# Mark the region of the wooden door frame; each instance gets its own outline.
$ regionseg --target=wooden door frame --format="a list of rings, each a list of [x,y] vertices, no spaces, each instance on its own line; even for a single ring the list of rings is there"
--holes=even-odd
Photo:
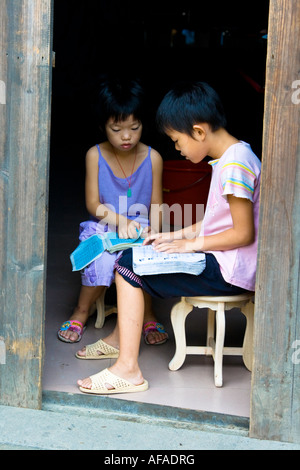
[[[42,405],[42,374],[44,351],[44,324],[45,316],[49,165],[50,151],[49,146],[50,132],[53,0],[1,0],[0,64],[0,220],[2,231],[0,246],[0,309],[0,404],[39,409]],[[299,295],[299,200],[300,146],[299,123],[300,95],[297,91],[300,66],[299,57],[300,6],[298,0],[270,0],[266,88],[263,140],[263,161],[259,245],[255,317],[254,362],[252,378],[250,433],[252,437],[300,443],[299,416],[300,368],[297,350],[300,346]]]
[[[46,281],[49,163],[51,98],[52,37],[53,0],[1,0],[0,19],[1,23],[0,36],[0,57],[2,90],[0,106],[0,224],[1,228],[0,257],[1,266],[0,277],[1,292],[0,299],[0,341],[2,353],[0,359],[0,404],[5,405],[34,408],[40,408],[42,401],[42,374],[44,350],[44,328]]]
[[[298,0],[271,0],[269,14],[264,123],[263,130],[263,145],[258,264],[255,301],[255,332],[250,421],[250,436],[281,441],[300,442],[300,299],[299,273],[300,231],[300,56],[300,4]]]

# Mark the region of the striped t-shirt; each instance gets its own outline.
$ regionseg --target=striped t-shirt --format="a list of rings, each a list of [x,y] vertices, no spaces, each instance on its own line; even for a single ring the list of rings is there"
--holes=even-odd
[[[222,274],[226,282],[243,288],[252,291],[255,289],[255,284],[257,249],[257,242],[259,215],[259,202],[260,180],[261,162],[253,152],[249,144],[242,142],[238,142],[227,149],[220,159],[209,162],[213,169],[210,189],[200,235],[209,236],[224,231],[232,227],[232,219],[229,204],[227,200],[227,195],[230,194],[236,197],[247,198],[253,203],[254,222],[255,230],[255,241],[250,245],[232,250],[222,251],[211,251],[217,260],[220,266]]]

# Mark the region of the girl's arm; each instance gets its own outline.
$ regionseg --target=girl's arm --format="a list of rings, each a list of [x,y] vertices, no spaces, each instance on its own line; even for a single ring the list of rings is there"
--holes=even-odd
[[[232,228],[226,230],[214,235],[197,237],[192,239],[182,239],[178,240],[174,239],[171,241],[156,240],[156,250],[169,253],[178,252],[214,251],[224,251],[234,249],[240,247],[249,245],[253,243],[255,234],[253,212],[253,205],[251,201],[247,199],[235,197],[231,195],[227,196],[230,208],[233,224]]]
[[[145,240],[144,244],[150,243],[156,239],[166,238],[170,239],[189,238],[195,238],[200,232],[201,226],[201,222],[200,222],[189,227],[184,228],[184,230],[179,230],[175,232],[163,233],[156,233],[160,232],[162,224],[162,210],[163,198],[162,185],[163,163],[162,158],[159,153],[152,149],[151,151],[152,169],[153,182],[152,187],[152,192],[150,212],[149,216],[152,235],[149,235]]]
[[[162,220],[162,211],[161,209],[163,201],[162,186],[163,162],[161,155],[153,149],[151,149],[152,173],[152,190],[150,210],[149,214],[150,228],[152,230],[155,232],[159,232],[161,230]]]
[[[132,221],[108,208],[108,207],[100,203],[98,184],[98,152],[96,147],[92,147],[86,154],[86,169],[85,190],[86,206],[89,213],[100,220],[105,218],[105,223],[119,228],[119,236],[122,238],[136,238],[136,228],[139,228],[139,223]]]
[[[249,200],[245,198],[239,198],[232,195],[227,195],[233,222],[233,227],[218,234],[202,237],[198,240],[202,246],[201,251],[225,251],[249,245],[253,243],[255,238],[255,234],[253,210],[253,203]]]

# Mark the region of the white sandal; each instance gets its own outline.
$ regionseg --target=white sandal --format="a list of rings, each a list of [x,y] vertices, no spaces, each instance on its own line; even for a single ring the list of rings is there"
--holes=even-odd
[[[111,372],[107,369],[105,369],[98,373],[91,376],[92,385],[91,389],[80,386],[78,387],[82,392],[90,394],[99,394],[101,395],[123,393],[131,393],[145,391],[150,387],[145,379],[142,385],[135,385],[122,378],[117,376]],[[108,389],[105,384],[108,384],[114,387],[113,389]]]
[[[98,359],[111,359],[118,358],[119,354],[119,350],[111,346],[105,342],[101,339],[96,342],[92,344],[85,346],[86,350],[86,352],[85,356],[82,356],[77,353],[74,355],[79,359],[87,360]],[[100,352],[101,354],[98,353]]]

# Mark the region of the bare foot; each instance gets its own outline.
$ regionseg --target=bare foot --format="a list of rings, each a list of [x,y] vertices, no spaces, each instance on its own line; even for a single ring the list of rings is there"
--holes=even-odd
[[[82,349],[77,351],[77,355],[83,357],[87,356],[86,355],[86,347],[85,345]],[[98,350],[97,349],[97,353],[100,357],[102,354],[102,352]]]
[[[143,332],[144,338],[146,343],[151,345],[160,344],[164,343],[168,338],[168,334],[165,331],[163,325],[156,321],[156,319],[152,320],[152,319],[144,322],[143,328]]]
[[[71,342],[75,342],[77,341],[79,337],[78,333],[69,329],[65,330],[59,330],[59,335],[68,340]],[[76,321],[81,322],[83,326],[85,325],[87,321],[89,316],[88,313],[81,313],[77,311],[70,317],[69,321]]]
[[[84,388],[91,389],[92,385],[92,381],[91,381],[90,377],[89,377],[82,380],[79,379],[77,382],[78,385]],[[112,389],[112,387],[107,384],[106,385],[108,389]]]
[[[169,338],[167,333],[163,333],[152,331],[154,332],[150,332],[147,336],[147,341],[152,345],[159,343],[161,343]]]

